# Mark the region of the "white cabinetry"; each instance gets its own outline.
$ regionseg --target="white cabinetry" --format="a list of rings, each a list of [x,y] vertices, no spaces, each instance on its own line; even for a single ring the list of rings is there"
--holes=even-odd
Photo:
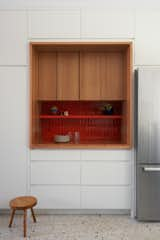
[[[27,16],[25,11],[2,11],[1,9],[0,14],[0,65],[25,65],[27,62],[26,55],[27,57]]]
[[[37,208],[42,209],[80,209],[80,186],[68,186],[60,185],[62,186],[50,185],[43,186],[41,185],[33,185],[31,189],[31,194],[37,196],[38,200],[38,203]]]
[[[27,130],[27,126],[26,119],[27,121],[26,108],[27,105],[26,100],[27,85],[26,72],[26,67],[0,67],[0,114],[1,118],[0,131],[0,160],[1,164],[0,171],[0,194],[1,198],[0,203],[0,208],[8,208],[9,200],[17,196],[26,194],[27,180],[26,171],[27,173],[27,138],[26,134]]]
[[[80,164],[77,162],[48,162],[42,161],[44,162],[35,162],[31,164],[31,184],[60,184],[58,185],[63,184],[61,185],[72,184],[70,185],[80,184]]]
[[[131,152],[128,150],[31,150],[31,194],[36,195],[39,200],[38,208],[47,209],[130,209],[130,203],[131,175],[130,168]]]
[[[100,160],[103,161],[129,161],[131,158],[131,151],[125,150],[85,150],[81,152],[81,160],[88,161]]]
[[[81,22],[81,26],[82,38],[133,38],[134,36],[134,30],[135,18],[134,11],[125,10],[117,9],[119,10],[98,9],[93,9],[83,8],[82,11]]]
[[[130,209],[131,199],[130,200],[131,178],[131,171],[130,167],[131,155],[131,151],[123,150],[88,150],[86,151],[82,151],[81,156],[82,163],[81,166],[81,182],[82,186],[81,191],[81,208],[84,209]]]
[[[81,207],[84,209],[130,209],[130,204],[131,200],[130,197],[131,195],[130,190],[130,186],[122,186],[124,187],[118,186],[113,187],[111,186],[94,186],[90,187],[84,187],[82,188],[81,197]]]
[[[37,208],[44,209],[80,209],[80,168],[81,170],[80,163],[80,150],[32,150],[30,154],[31,162],[31,194],[35,195],[39,200]]]
[[[62,38],[80,38],[80,10],[78,9],[55,9],[53,10],[33,10],[29,11],[29,37],[32,38]]]
[[[70,160],[68,161],[74,160],[72,161],[79,160],[80,160],[80,151],[78,150],[34,150],[32,151],[31,152],[31,156],[30,156],[32,161],[44,161],[42,160],[49,161],[65,161]]]
[[[131,183],[130,178],[131,177],[130,170],[130,165],[128,162],[124,163],[120,162],[107,162],[95,161],[97,162],[92,162],[82,163],[82,174],[81,172],[82,178],[82,184],[85,185],[128,185]]]
[[[159,29],[160,17],[160,10],[144,10],[142,11],[137,11],[136,14],[136,25],[135,52],[135,64],[138,65],[160,65],[160,43],[159,45],[160,39],[160,33]]]

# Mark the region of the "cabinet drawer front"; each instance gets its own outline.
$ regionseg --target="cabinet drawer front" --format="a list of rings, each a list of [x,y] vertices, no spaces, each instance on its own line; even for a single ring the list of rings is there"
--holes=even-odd
[[[31,153],[31,160],[59,160],[57,161],[62,160],[80,160],[80,151],[78,150],[31,150],[30,155]]]
[[[107,162],[109,163],[103,162],[86,162],[82,164],[82,184],[91,185],[129,185],[131,181],[130,178],[131,178],[130,163],[126,162]]]
[[[82,150],[81,155],[81,159],[84,160],[106,160],[113,161],[111,160],[120,161],[127,161],[131,160],[131,151],[129,150]]]
[[[42,209],[79,209],[80,207],[80,187],[78,186],[32,186],[31,189],[31,194],[37,197],[38,199],[38,203],[37,208]]]
[[[130,187],[129,186],[117,187],[113,187],[110,186],[106,187],[83,187],[81,191],[81,200],[82,208],[85,209],[130,209],[131,195]]]
[[[66,162],[68,163],[60,162],[62,163],[48,162],[37,162],[31,164],[31,184],[80,184],[80,164],[78,163]]]
[[[80,36],[80,10],[78,9],[68,10],[62,9],[58,9],[60,10],[33,10],[29,11],[29,34],[30,38],[68,38],[72,37],[75,38],[79,38]]]

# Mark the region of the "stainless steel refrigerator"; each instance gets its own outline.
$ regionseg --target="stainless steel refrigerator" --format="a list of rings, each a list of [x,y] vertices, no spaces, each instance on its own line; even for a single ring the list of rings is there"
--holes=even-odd
[[[135,76],[135,111],[136,149],[136,215],[138,220],[143,221],[160,221],[160,69],[151,69],[141,68],[136,71]]]

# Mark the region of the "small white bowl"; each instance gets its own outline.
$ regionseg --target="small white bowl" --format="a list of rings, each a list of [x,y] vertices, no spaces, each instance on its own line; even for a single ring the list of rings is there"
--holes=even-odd
[[[70,136],[68,135],[55,135],[54,137],[54,141],[57,143],[65,143],[70,142]]]

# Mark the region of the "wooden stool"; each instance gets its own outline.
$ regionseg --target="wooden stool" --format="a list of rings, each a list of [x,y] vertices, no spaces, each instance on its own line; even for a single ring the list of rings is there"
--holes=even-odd
[[[24,212],[24,237],[26,237],[26,226],[27,209],[31,208],[32,218],[33,216],[33,221],[36,222],[36,219],[34,213],[33,208],[37,203],[37,199],[35,197],[31,196],[21,196],[23,197],[18,197],[14,199],[11,200],[10,203],[9,203],[12,210],[9,226],[10,228],[12,225],[12,224],[14,216],[16,210],[23,210]]]

